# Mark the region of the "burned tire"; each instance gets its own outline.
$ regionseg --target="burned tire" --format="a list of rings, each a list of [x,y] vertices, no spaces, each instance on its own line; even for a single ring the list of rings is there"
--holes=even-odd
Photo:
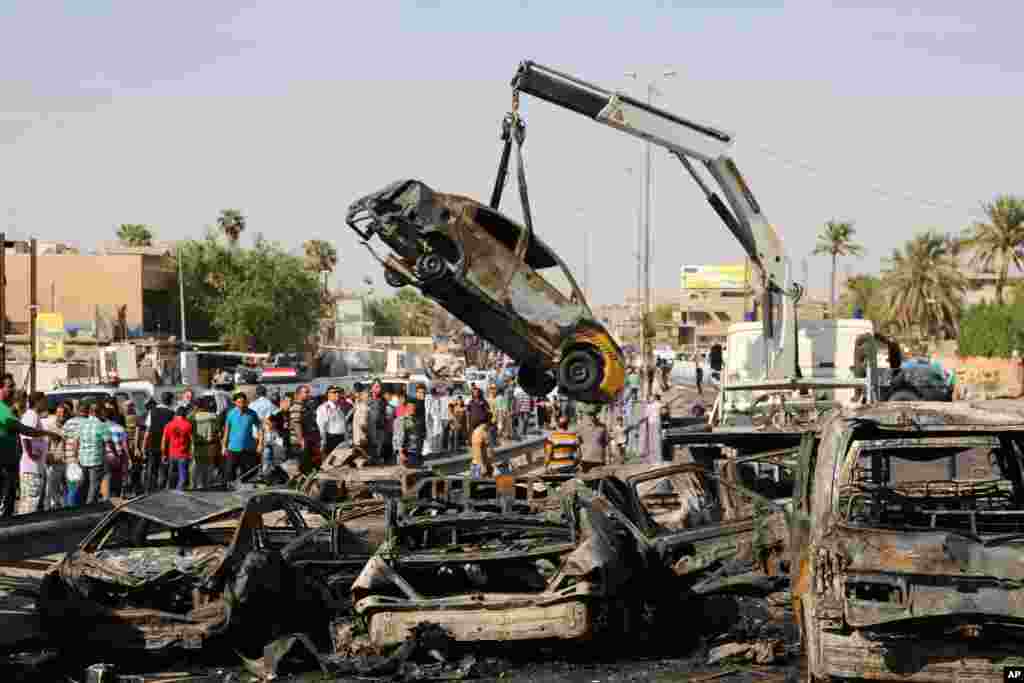
[[[417,260],[415,266],[416,274],[425,282],[432,282],[443,278],[447,273],[447,266],[443,257],[436,253],[430,253],[420,256]]]
[[[402,274],[390,268],[385,268],[384,277],[387,284],[393,287],[400,288],[409,285],[410,283]]]
[[[916,393],[908,390],[898,390],[891,395],[888,400],[890,402],[911,402],[920,400]]]
[[[521,388],[529,394],[536,397],[543,397],[550,393],[556,387],[556,381],[549,373],[534,367],[525,365],[521,365],[517,373],[518,382]]]
[[[559,383],[568,393],[578,395],[589,394],[599,387],[603,378],[603,370],[601,358],[593,351],[589,349],[577,349],[570,352],[563,357],[559,365]]]

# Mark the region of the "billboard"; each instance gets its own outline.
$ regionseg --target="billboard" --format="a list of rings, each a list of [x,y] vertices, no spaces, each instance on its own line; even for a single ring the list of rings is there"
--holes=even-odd
[[[747,266],[743,263],[737,264],[713,265],[684,265],[681,269],[681,289],[713,289],[744,290],[747,286]]]
[[[47,361],[64,361],[64,343],[65,331],[63,317],[61,313],[38,313],[36,317],[36,354],[38,360]]]

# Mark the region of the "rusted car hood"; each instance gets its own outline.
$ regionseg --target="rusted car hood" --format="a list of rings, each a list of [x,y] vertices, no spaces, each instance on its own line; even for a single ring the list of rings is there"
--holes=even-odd
[[[968,536],[951,531],[927,531],[913,532],[878,529],[860,529],[849,527],[838,527],[830,545],[837,551],[848,572],[880,572],[938,576],[981,577],[998,577],[1024,586],[1024,537],[1016,542],[999,545],[985,544]]]

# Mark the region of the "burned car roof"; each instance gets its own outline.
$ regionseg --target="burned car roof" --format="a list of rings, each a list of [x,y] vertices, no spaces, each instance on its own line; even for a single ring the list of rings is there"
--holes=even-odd
[[[119,507],[118,511],[128,512],[143,518],[151,520],[173,529],[191,526],[213,517],[244,509],[252,501],[261,497],[277,497],[286,496],[307,498],[299,493],[285,489],[255,490],[216,491],[181,491],[171,490],[161,491],[133,499]]]
[[[934,402],[915,402],[913,403],[880,403],[857,409],[841,412],[839,421],[832,424],[843,424],[853,422],[871,422],[885,428],[910,428],[916,430],[956,430],[962,427],[976,427],[1024,430],[1024,417],[1001,408],[998,412],[989,408],[983,403],[974,404],[963,402],[946,403]]]

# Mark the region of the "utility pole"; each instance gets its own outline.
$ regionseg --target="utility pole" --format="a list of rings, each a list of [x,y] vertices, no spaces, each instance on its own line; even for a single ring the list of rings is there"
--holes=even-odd
[[[641,316],[642,322],[642,388],[646,389],[647,383],[647,375],[650,362],[651,348],[651,341],[648,333],[647,324],[651,309],[651,279],[650,275],[651,237],[651,196],[652,185],[651,144],[649,140],[644,140],[643,213],[643,248],[642,252],[643,276],[643,299]],[[653,105],[653,100],[657,91],[655,78],[646,83],[647,105]],[[660,76],[667,78],[675,76],[676,72],[672,70],[664,70]],[[627,72],[625,76],[638,80],[640,75],[636,72]],[[649,400],[650,396],[644,395],[645,399]]]
[[[181,341],[183,345],[187,342],[187,334],[185,310],[185,303],[183,283],[183,273],[180,243],[177,248],[177,254],[179,286],[180,313],[181,315]]]
[[[584,281],[583,287],[584,291],[584,295],[588,302],[590,302],[589,273],[589,235],[587,231],[584,231],[583,257],[584,259],[584,273],[583,277]]]
[[[37,295],[37,240],[33,237],[30,241],[30,263],[29,286],[30,290],[29,305],[29,324],[30,342],[29,393],[35,392],[36,388],[37,364],[37,342],[36,321],[38,308]]]

